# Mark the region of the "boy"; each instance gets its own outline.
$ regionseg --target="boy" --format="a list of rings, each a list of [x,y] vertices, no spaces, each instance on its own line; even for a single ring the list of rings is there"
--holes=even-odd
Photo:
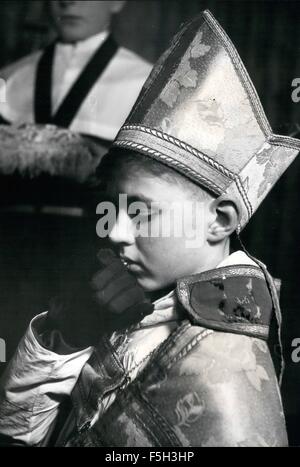
[[[47,445],[56,440],[57,446],[286,446],[287,442],[284,418],[275,372],[266,342],[272,311],[276,314],[280,326],[280,310],[274,282],[263,264],[240,251],[230,254],[230,235],[242,229],[271,187],[296,156],[300,148],[299,140],[273,135],[249,77],[233,45],[213,16],[207,10],[181,29],[168,50],[157,63],[128,119],[115,140],[111,153],[103,160],[99,172],[108,197],[113,203],[98,207],[99,214],[117,204],[116,219],[113,210],[103,219],[109,223],[109,236],[118,255],[102,250],[98,256],[101,267],[83,292],[74,291],[69,303],[61,303],[33,320],[2,382],[0,432],[14,442],[30,445]],[[72,396],[72,409],[58,436],[49,437],[63,397]],[[174,204],[180,207],[181,219],[171,216]],[[99,235],[106,229],[101,218],[97,228]],[[179,220],[183,228],[179,235],[177,229]],[[163,227],[165,235],[155,235]],[[196,222],[200,210],[202,222]]]

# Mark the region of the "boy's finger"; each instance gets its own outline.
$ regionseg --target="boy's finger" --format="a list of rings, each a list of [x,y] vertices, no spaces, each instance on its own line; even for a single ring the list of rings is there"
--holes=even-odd
[[[97,258],[100,264],[105,267],[106,266],[110,265],[115,259],[119,260],[119,259],[113,250],[109,249],[100,249],[97,254]]]
[[[128,273],[125,267],[121,261],[115,261],[102,270],[95,273],[91,280],[90,284],[93,290],[97,290],[104,289],[110,282],[115,281],[121,276]]]
[[[128,274],[123,274],[116,279],[111,281],[103,288],[95,288],[95,294],[96,300],[99,304],[104,305],[108,305],[111,300],[119,294],[127,291],[132,288],[137,287],[136,281],[134,277],[133,277]]]

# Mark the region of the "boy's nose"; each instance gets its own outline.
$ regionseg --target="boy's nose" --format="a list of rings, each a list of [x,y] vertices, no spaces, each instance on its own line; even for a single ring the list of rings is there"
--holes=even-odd
[[[113,227],[109,234],[109,239],[115,244],[133,244],[135,241],[135,237],[132,222],[126,211],[120,210],[117,217],[116,222]]]

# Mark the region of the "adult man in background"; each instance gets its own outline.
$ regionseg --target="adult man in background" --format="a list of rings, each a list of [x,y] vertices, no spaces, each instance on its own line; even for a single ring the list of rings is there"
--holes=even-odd
[[[41,51],[36,52],[20,60],[1,71],[0,76],[6,81],[6,103],[0,104],[0,114],[3,120],[12,123],[49,123],[96,138],[106,146],[113,140],[129,112],[151,68],[150,64],[128,49],[118,46],[110,33],[112,17],[121,10],[125,2],[121,1],[66,1],[59,0],[49,2],[51,17],[58,35],[57,41]]]
[[[129,50],[117,45],[110,32],[113,15],[120,12],[125,2],[121,1],[52,1],[47,3],[57,34],[57,40],[44,49],[33,53],[0,71],[0,77],[5,81],[6,101],[0,103],[0,115],[4,123],[15,124],[11,127],[2,126],[1,131],[8,131],[8,137],[15,131],[15,138],[8,139],[14,147],[4,154],[3,160],[8,162],[14,158],[10,154],[16,154],[21,161],[19,169],[10,176],[1,174],[1,199],[10,213],[5,218],[1,239],[5,275],[1,276],[3,312],[0,321],[1,335],[8,343],[8,359],[21,335],[30,310],[40,307],[55,291],[60,282],[64,284],[71,282],[70,275],[77,276],[95,239],[94,209],[86,192],[78,183],[68,183],[67,178],[58,179],[52,176],[69,176],[72,167],[79,171],[80,164],[69,162],[75,151],[80,158],[85,159],[80,144],[58,145],[69,137],[76,144],[76,137],[93,149],[92,170],[105,152],[129,113],[150,70],[150,64]],[[57,148],[54,162],[46,175],[51,177],[35,177],[35,166],[29,176],[23,170],[29,158],[39,169],[41,161],[53,162],[52,152]],[[17,124],[29,124],[28,132],[34,133],[34,139],[30,148],[25,127]],[[45,124],[53,124],[53,139],[46,137],[50,130],[45,129]],[[93,215],[81,217],[88,205]],[[22,302],[22,315],[17,314]],[[31,125],[42,124],[32,130]],[[6,151],[6,146],[2,143],[1,150]],[[27,144],[22,144],[22,135]],[[57,167],[63,168],[57,174]],[[73,255],[77,255],[73,262]]]

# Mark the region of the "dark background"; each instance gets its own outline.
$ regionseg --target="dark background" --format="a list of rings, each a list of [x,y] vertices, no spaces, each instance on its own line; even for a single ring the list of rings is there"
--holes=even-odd
[[[291,83],[294,78],[300,78],[300,1],[248,1],[198,0],[174,1],[159,0],[155,1],[129,1],[123,11],[114,22],[115,35],[120,43],[132,49],[151,61],[155,61],[181,23],[208,7],[220,22],[235,44],[257,89],[274,132],[300,137],[300,103],[294,103],[291,98]],[[10,358],[31,317],[47,308],[48,299],[69,277],[70,272],[84,266],[97,240],[95,236],[95,222],[89,218],[66,218],[54,216],[2,214],[0,241],[0,337],[5,339],[7,344],[7,357]],[[300,363],[293,363],[291,359],[293,337],[300,337],[300,287],[298,267],[300,252],[299,246],[300,232],[299,208],[300,196],[300,160],[296,160],[258,211],[242,235],[243,242],[249,251],[268,265],[270,272],[283,280],[281,302],[283,317],[283,336],[286,370],[282,390],[290,440],[292,445],[300,445]],[[46,44],[54,37],[47,19],[47,4],[42,0],[28,1],[0,1],[0,67]],[[0,190],[0,196],[9,199],[19,188],[11,183],[8,188]],[[63,197],[67,186],[60,188]],[[6,365],[0,363],[0,374]]]

